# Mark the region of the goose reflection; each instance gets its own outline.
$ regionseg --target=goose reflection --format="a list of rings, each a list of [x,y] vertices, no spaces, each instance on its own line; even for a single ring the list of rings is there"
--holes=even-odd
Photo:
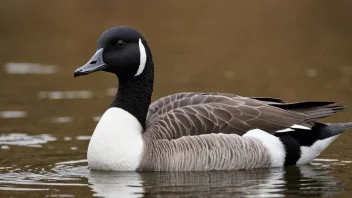
[[[200,172],[148,172],[144,173],[132,172],[108,172],[90,171],[88,179],[90,186],[95,193],[94,196],[111,197],[124,197],[128,198],[143,197],[285,197],[290,195],[303,197],[307,196],[312,197],[319,197],[328,196],[343,191],[342,183],[338,181],[333,177],[328,174],[329,172],[310,165],[305,166],[267,169],[260,169],[241,171],[222,171]]]

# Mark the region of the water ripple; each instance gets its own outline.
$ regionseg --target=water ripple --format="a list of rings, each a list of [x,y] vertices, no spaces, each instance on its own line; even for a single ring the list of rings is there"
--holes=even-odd
[[[6,72],[10,74],[20,74],[22,75],[27,74],[52,74],[56,73],[56,66],[52,65],[45,65],[37,63],[24,63],[8,62],[10,63],[6,63],[4,67]]]
[[[62,99],[88,99],[93,98],[94,94],[92,91],[84,90],[79,90],[77,91],[42,91],[38,92],[38,98],[41,99],[51,99],[55,100]]]
[[[76,140],[90,140],[91,138],[91,136],[78,136],[77,135]]]
[[[72,122],[72,117],[53,117],[52,119],[51,117],[51,122],[54,123],[67,123]]]
[[[27,116],[27,112],[23,111],[0,111],[0,117],[5,119],[18,118],[26,117]]]
[[[0,145],[14,145],[18,146],[37,147],[42,147],[42,144],[44,144],[51,141],[56,141],[56,138],[48,134],[30,135],[23,133],[12,133],[8,134],[1,134],[0,137]]]
[[[50,189],[48,188],[27,188],[11,187],[1,187],[0,185],[0,190],[13,191],[46,191]]]
[[[89,170],[87,166],[81,164],[87,164],[86,159],[57,162],[53,168],[48,167],[37,173],[22,170],[0,173],[0,190],[19,190],[28,191],[45,190],[47,186],[60,186],[65,187],[70,186],[85,187],[89,186],[94,193],[93,196],[114,197],[129,197],[134,198],[146,196],[151,197],[173,197],[177,196],[190,197],[282,197],[289,195],[304,197],[308,196],[313,197],[330,196],[342,191],[344,188],[341,182],[329,174],[329,170],[321,169],[321,166],[313,166],[309,165],[305,166],[267,169],[258,169],[243,171],[220,171],[198,172],[109,172]]]

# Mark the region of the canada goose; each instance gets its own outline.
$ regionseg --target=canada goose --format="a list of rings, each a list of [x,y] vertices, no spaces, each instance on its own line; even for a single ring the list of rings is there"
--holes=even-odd
[[[137,31],[128,27],[115,27],[105,31],[99,38],[97,51],[87,63],[74,72],[75,77],[89,74],[96,71],[104,71],[116,74],[119,80],[117,94],[109,108],[103,115],[96,128],[89,143],[87,155],[89,167],[98,170],[123,171],[196,171],[249,169],[263,167],[277,167],[287,165],[305,164],[310,162],[315,158],[342,132],[352,127],[352,123],[332,124],[325,124],[316,122],[317,120],[331,115],[344,109],[346,107],[336,105],[332,102],[305,102],[285,104],[280,99],[270,98],[248,98],[226,93],[203,93],[197,92],[179,93],[164,97],[150,104],[153,89],[154,67],[151,51],[144,37]]]

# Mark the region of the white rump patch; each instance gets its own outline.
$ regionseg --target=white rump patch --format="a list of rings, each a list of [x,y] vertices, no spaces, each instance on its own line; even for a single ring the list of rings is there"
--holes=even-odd
[[[301,156],[299,160],[297,161],[297,165],[305,164],[309,163],[314,159],[319,156],[321,152],[327,148],[339,135],[337,135],[335,136],[321,140],[317,140],[314,144],[309,147],[307,146],[301,146],[300,148],[301,152]]]
[[[120,108],[109,108],[101,118],[91,138],[88,148],[87,156],[89,167],[96,170],[121,171],[135,171],[139,165],[144,145],[142,137],[143,128],[135,117],[128,112]]]
[[[271,160],[271,166],[274,167],[279,167],[284,165],[285,158],[286,154],[284,145],[283,144],[280,140],[279,138],[264,131],[259,129],[254,129],[245,133],[243,136],[255,138],[261,141],[266,148],[267,148],[270,154]]]
[[[144,46],[141,40],[141,38],[139,39],[139,43],[140,59],[140,64],[138,68],[137,73],[134,75],[136,76],[140,75],[143,71],[145,67],[147,58],[146,51]]]

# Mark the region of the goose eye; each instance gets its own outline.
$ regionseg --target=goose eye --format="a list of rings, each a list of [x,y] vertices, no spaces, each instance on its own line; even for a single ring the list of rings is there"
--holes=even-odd
[[[118,40],[117,43],[118,46],[121,47],[126,43],[122,40]]]

